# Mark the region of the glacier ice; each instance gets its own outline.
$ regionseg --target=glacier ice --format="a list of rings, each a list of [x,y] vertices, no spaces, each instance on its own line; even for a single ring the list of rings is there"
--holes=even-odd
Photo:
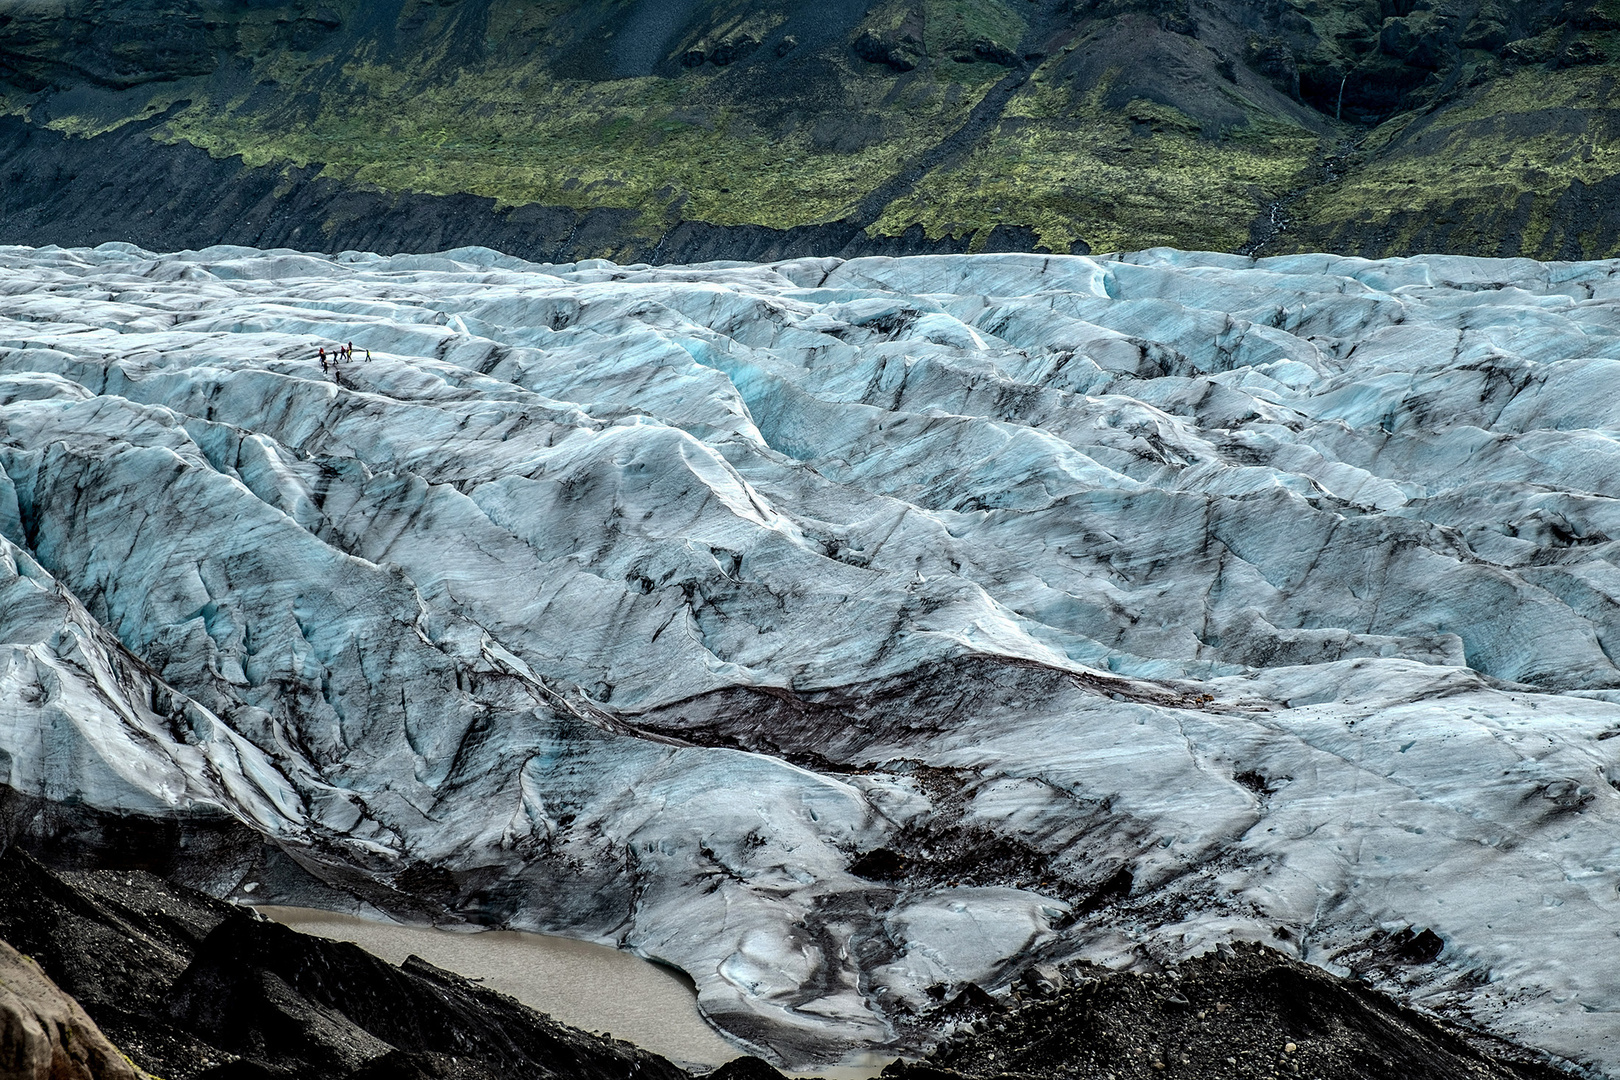
[[[916,1046],[931,987],[1003,983],[1032,961],[1157,962],[1252,937],[1611,1074],[1620,1065],[1620,582],[1620,265],[1464,259],[1243,258],[1159,250],[1111,258],[985,255],[692,266],[535,265],[482,249],[389,257],[223,248],[163,255],[107,244],[94,250],[0,249],[0,780],[47,798],[156,817],[215,808],[324,864],[392,881],[422,862],[452,871],[468,918],[613,942],[686,969],[713,1021],[753,1048],[800,1065],[872,1046]],[[1434,963],[1403,961],[1393,943],[1426,928],[1445,943]],[[358,354],[325,373],[315,351],[342,341]],[[862,856],[887,850],[898,871],[860,875]]]

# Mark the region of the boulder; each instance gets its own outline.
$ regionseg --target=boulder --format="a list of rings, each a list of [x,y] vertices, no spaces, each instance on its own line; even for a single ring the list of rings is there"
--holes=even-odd
[[[1019,60],[1017,54],[1007,47],[987,38],[980,38],[973,43],[972,48],[973,56],[977,59],[1008,67],[1018,66]]]
[[[31,959],[0,941],[0,1074],[13,1080],[148,1080],[147,1074],[132,1065],[104,1035],[74,999],[59,989]]]
[[[854,51],[858,57],[870,63],[885,65],[897,72],[911,72],[929,57],[923,38],[923,21],[919,14],[914,13],[890,29],[867,28],[858,35],[853,44]]]
[[[1250,68],[1267,78],[1277,89],[1293,98],[1298,99],[1300,94],[1300,78],[1297,60],[1285,42],[1276,38],[1251,40],[1248,46],[1247,63]]]

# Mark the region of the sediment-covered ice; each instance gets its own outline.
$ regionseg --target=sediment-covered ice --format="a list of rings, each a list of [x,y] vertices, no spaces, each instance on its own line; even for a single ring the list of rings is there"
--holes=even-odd
[[[1117,259],[1004,255],[680,267],[536,266],[480,249],[393,258],[220,248],[167,256],[113,244],[92,250],[0,248],[0,779],[51,799],[156,816],[217,806],[322,865],[355,869],[490,921],[611,940],[690,971],[711,1018],[758,1049],[797,1064],[871,1045],[912,1046],[940,987],[1003,983],[1034,961],[1154,962],[1253,937],[1611,1074],[1620,1072],[1620,674],[1620,289],[1616,265],[1434,258],[1381,262],[1318,256],[1260,260],[1159,251]],[[353,341],[357,357],[323,373],[316,346]]]

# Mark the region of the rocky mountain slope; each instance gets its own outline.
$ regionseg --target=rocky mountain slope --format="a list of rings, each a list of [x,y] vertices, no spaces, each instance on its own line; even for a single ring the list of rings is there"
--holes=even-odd
[[[0,7],[0,242],[85,243],[125,239],[164,249],[224,242],[330,250],[424,251],[477,242],[531,258],[613,257],[659,261],[921,251],[1190,249],[1602,257],[1620,250],[1614,63],[1620,62],[1620,6],[1609,0],[853,0],[805,5],[776,0],[393,0],[382,4],[345,0],[18,0]]]
[[[923,1050],[938,1036],[932,1008],[970,983],[1001,988],[1036,963],[1164,964],[1232,939],[1260,941],[1604,1072],[1620,1069],[1620,971],[1612,962],[1620,811],[1614,411],[1620,320],[1614,264],[1144,254],[1124,259],[1001,255],[658,268],[594,262],[544,267],[476,248],[436,256],[308,255],[227,247],[168,256],[120,246],[0,252],[0,768],[15,795],[7,829],[60,847],[93,836],[186,865],[216,894],[286,902],[322,881],[394,912],[572,933],[632,949],[690,972],[709,1017],[759,1054],[801,1064],[868,1047]],[[316,347],[352,340],[358,356],[323,370]]]

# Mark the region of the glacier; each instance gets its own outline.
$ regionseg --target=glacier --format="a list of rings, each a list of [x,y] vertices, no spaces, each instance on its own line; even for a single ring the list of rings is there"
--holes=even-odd
[[[536,265],[480,248],[392,257],[219,247],[164,255],[111,243],[95,249],[0,247],[0,781],[50,801],[160,819],[229,814],[312,867],[409,893],[432,867],[449,917],[609,942],[689,972],[706,1015],[741,1045],[791,1066],[927,1045],[936,1000],[970,982],[1003,987],[1035,963],[1164,964],[1235,939],[1258,940],[1605,1075],[1620,1075],[1620,493],[1620,263],[1230,256],[1158,250],[1113,257],[978,255],[684,266]],[[323,371],[316,349],[343,342],[357,355]]]

